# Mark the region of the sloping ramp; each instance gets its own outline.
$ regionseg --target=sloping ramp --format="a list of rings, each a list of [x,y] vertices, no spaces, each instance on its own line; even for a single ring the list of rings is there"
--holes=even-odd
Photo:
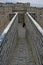
[[[31,52],[30,44],[29,46],[25,38],[21,38],[19,39],[18,40],[18,45],[13,54],[13,56],[11,60],[11,63],[8,65],[35,65],[35,64],[32,54],[32,50]]]
[[[18,32],[18,45],[17,45],[15,50],[14,51],[12,58],[10,61],[9,65],[36,65],[34,60],[33,57],[31,48],[28,42],[27,41],[25,34],[26,34],[26,29],[21,26],[21,28],[19,25]],[[22,29],[22,34],[21,32]],[[20,35],[21,33],[21,37]],[[24,34],[24,35],[23,36],[23,34]]]

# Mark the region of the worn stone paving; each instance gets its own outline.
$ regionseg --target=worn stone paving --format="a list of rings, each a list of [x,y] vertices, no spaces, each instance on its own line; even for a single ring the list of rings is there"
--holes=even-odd
[[[19,23],[18,26],[18,37],[25,38],[26,31],[25,26],[24,28],[22,23]]]
[[[19,25],[18,28],[18,45],[14,52],[10,63],[8,64],[11,65],[35,65],[35,63],[33,59],[32,52],[30,46],[31,45],[27,45],[30,43],[27,43],[27,41],[25,37],[26,29],[25,31],[25,27],[24,29],[23,27]],[[22,33],[21,31],[22,29]]]
[[[29,45],[28,47],[28,45],[25,38],[20,38],[18,41],[18,46],[13,54],[12,60],[10,64],[8,65],[35,65],[35,63],[33,59],[32,53],[30,47]]]

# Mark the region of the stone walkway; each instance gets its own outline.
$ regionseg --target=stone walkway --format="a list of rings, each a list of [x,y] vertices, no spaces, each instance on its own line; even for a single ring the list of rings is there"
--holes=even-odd
[[[25,38],[22,38],[18,40],[18,46],[15,51],[13,55],[11,63],[8,65],[35,65],[35,63],[33,59],[32,54],[30,47],[29,45],[28,47],[28,45]]]
[[[25,38],[26,31],[25,26],[24,28],[20,22],[18,25],[18,37],[23,38]]]
[[[35,65],[35,63],[33,59],[32,52],[30,48],[30,45],[27,45],[30,43],[27,43],[27,41],[25,37],[26,29],[25,31],[25,27],[24,29],[20,24],[18,27],[18,45],[13,54],[13,56],[11,60],[11,63],[8,65]],[[21,30],[22,30],[22,31],[21,32]]]

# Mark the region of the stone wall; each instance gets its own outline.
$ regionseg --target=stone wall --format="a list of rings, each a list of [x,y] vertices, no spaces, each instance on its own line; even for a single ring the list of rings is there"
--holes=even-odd
[[[9,16],[9,13],[12,13],[13,10],[13,12],[18,11],[18,12],[22,11],[27,12],[25,11],[31,12],[35,12],[36,14],[36,20],[43,28],[43,8],[33,7],[30,6],[30,3],[14,3],[16,4],[10,3],[5,3],[7,4],[2,4],[2,6],[0,6],[0,13],[5,15],[5,16],[8,20]]]
[[[7,25],[8,23],[8,19],[6,19],[5,15],[1,15],[0,13],[0,35],[4,29]]]
[[[12,13],[12,8],[11,7],[6,5],[7,6],[4,6],[0,7],[1,11],[0,9],[0,35],[2,32],[9,22],[9,14]]]
[[[35,16],[36,21],[42,26],[43,29],[43,8],[33,7],[31,7],[26,10],[30,13],[31,12],[35,12],[36,14],[36,18]]]

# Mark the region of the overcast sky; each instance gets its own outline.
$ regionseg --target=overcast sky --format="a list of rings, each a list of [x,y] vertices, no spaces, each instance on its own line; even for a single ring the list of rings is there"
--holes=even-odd
[[[29,2],[34,6],[42,6],[43,8],[43,0],[0,0],[0,2],[14,2],[12,3],[19,2],[25,2],[23,3],[28,2]]]

